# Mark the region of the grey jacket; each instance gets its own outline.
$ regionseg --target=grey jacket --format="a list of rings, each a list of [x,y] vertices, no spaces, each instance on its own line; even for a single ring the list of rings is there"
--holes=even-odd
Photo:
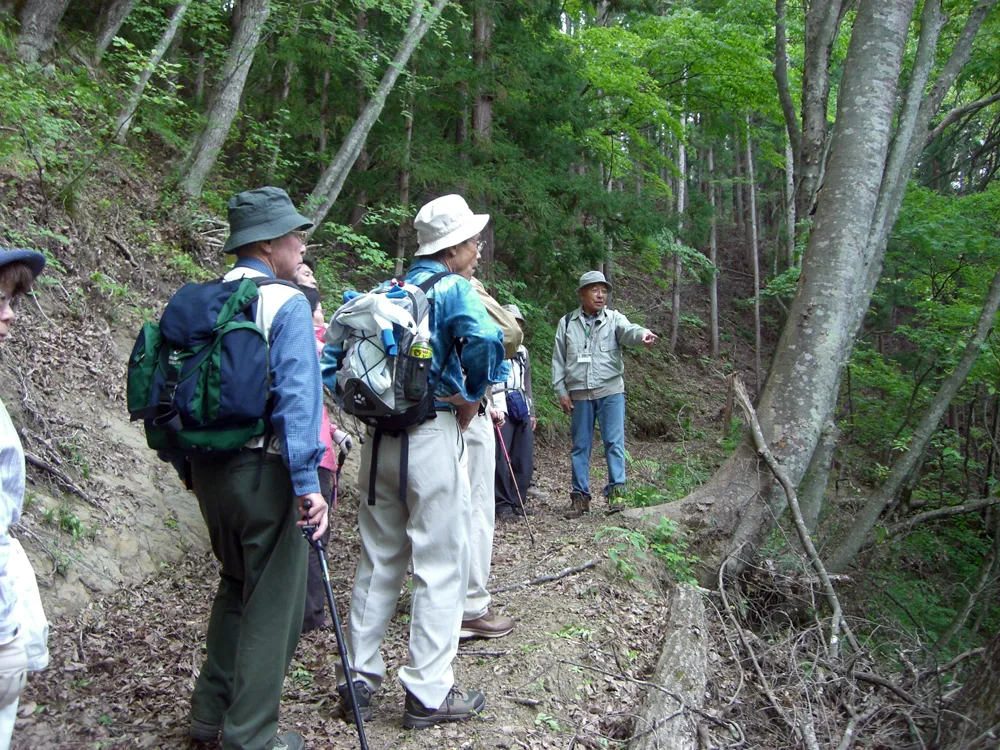
[[[581,306],[561,319],[557,327],[552,362],[553,387],[559,397],[570,395],[574,400],[595,399],[624,392],[622,346],[638,345],[648,330],[631,322],[621,313],[608,309],[601,311],[598,315],[588,337]]]

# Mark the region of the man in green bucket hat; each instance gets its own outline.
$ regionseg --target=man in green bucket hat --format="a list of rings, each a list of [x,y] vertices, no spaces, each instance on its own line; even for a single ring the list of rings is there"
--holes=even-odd
[[[273,435],[265,446],[263,437],[250,441],[239,453],[191,459],[191,479],[220,567],[220,581],[211,612],[206,640],[207,652],[192,695],[190,735],[195,741],[214,742],[221,736],[223,750],[302,749],[303,738],[295,732],[277,733],[282,685],[302,628],[309,549],[296,526],[313,525],[318,539],[327,529],[327,504],[321,492],[316,470],[325,450],[319,439],[322,403],[321,382],[310,305],[294,284],[262,284],[255,307],[255,323],[267,337],[270,379],[271,426]],[[297,211],[286,193],[277,187],[263,187],[234,195],[227,206],[231,233],[222,251],[238,255],[235,267],[224,276],[225,282],[242,278],[292,279],[306,247],[296,232],[312,227],[312,222]]]

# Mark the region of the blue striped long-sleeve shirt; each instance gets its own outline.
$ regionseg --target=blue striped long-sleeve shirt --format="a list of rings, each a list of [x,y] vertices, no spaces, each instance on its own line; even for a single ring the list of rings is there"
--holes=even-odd
[[[280,444],[283,458],[290,473],[295,494],[299,496],[320,491],[317,470],[325,449],[319,438],[322,413],[322,389],[319,366],[316,355],[316,341],[308,302],[302,294],[293,294],[274,314],[269,333],[270,388],[273,401],[271,423]],[[235,268],[247,268],[272,278],[276,275],[265,263],[253,258],[241,258]],[[267,286],[260,291],[267,295]]]
[[[25,484],[25,466],[23,449],[16,431],[2,402],[0,402],[0,644],[8,643],[14,636],[18,625],[14,618],[14,613],[17,597],[13,581],[8,577],[8,564],[10,552],[9,526],[19,522]]]

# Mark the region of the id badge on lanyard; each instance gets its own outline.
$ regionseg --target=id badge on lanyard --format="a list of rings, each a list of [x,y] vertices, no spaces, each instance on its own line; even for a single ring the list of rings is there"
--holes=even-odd
[[[589,326],[586,331],[586,344],[584,350],[578,355],[577,364],[590,364],[592,359],[590,350],[591,340],[591,334],[594,326]]]

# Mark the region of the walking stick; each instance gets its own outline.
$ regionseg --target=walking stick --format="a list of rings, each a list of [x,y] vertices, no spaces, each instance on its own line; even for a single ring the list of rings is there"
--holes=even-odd
[[[328,603],[332,616],[339,655],[347,678],[347,691],[360,743],[361,750],[368,750],[367,742],[360,709],[354,685],[353,675],[348,655],[340,621],[334,599],[322,540],[312,538],[315,528],[309,525],[302,526],[302,533],[307,542],[314,548],[319,560]],[[341,452],[338,458],[338,465],[336,474],[337,480],[334,488],[336,494],[339,481],[340,470],[347,453]],[[307,511],[311,506],[310,501],[306,500],[304,506]]]
[[[507,449],[503,439],[499,425],[494,423],[498,438],[502,448],[511,476],[512,482],[517,493],[523,518],[527,528],[532,545],[536,542],[527,515],[523,500],[520,493]]]

